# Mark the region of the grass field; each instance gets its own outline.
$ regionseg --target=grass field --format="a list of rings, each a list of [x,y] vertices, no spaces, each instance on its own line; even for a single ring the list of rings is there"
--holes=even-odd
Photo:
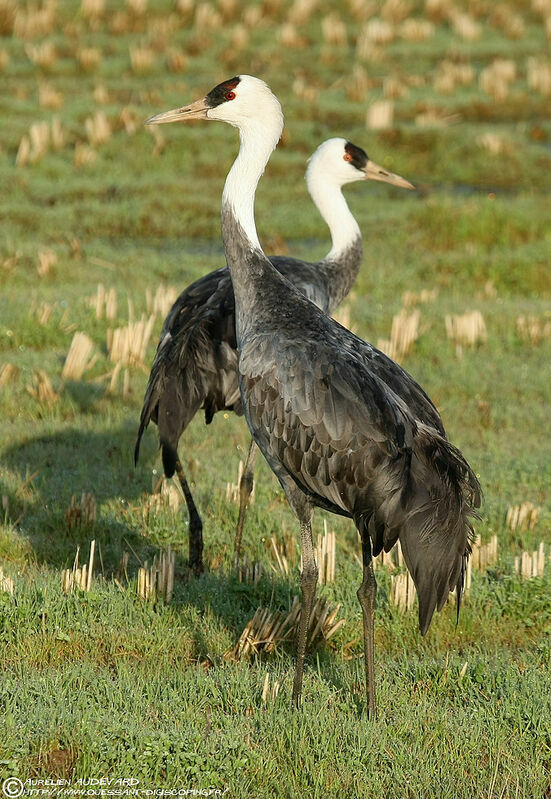
[[[157,0],[38,0],[33,4],[0,0],[0,414],[0,567],[15,587],[0,591],[0,777],[26,779],[133,778],[138,789],[214,789],[234,797],[551,797],[551,448],[548,434],[551,386],[551,120],[551,5],[548,0],[388,1],[265,0],[259,4]],[[166,309],[157,310],[143,362],[119,367],[109,358],[108,331],[151,316],[151,298],[160,286],[177,293],[194,279],[223,263],[218,216],[223,181],[236,152],[236,135],[224,125],[143,128],[144,118],[193,100],[233,73],[254,73],[268,81],[285,108],[286,131],[259,187],[256,205],[259,235],[267,250],[315,260],[328,250],[327,232],[307,196],[303,175],[306,159],[323,139],[342,134],[418,186],[415,194],[370,184],[350,186],[346,194],[363,232],[366,257],[347,307],[354,331],[373,342],[389,338],[393,318],[405,304],[420,311],[419,336],[402,362],[436,401],[449,433],[479,474],[486,498],[478,530],[484,543],[498,535],[498,561],[474,575],[457,627],[451,602],[421,639],[414,610],[400,611],[390,600],[390,573],[381,568],[376,621],[376,659],[379,718],[368,722],[364,704],[361,616],[355,593],[361,578],[355,529],[347,520],[326,517],[337,536],[335,581],[318,590],[346,621],[334,637],[310,651],[301,712],[289,709],[295,656],[292,642],[245,662],[226,657],[259,606],[287,612],[300,588],[297,525],[270,470],[261,463],[244,537],[247,557],[264,565],[259,582],[241,582],[231,571],[237,506],[225,497],[249,442],[244,420],[219,413],[209,428],[197,416],[180,447],[205,524],[206,573],[198,580],[188,576],[186,508],[152,507],[151,486],[161,469],[154,427],[146,436],[137,469],[131,455],[148,372]],[[137,569],[167,544],[176,551],[176,585],[170,605],[137,597]],[[61,569],[72,566],[78,545],[85,559],[92,538],[98,543],[92,590],[62,592]],[[487,337],[461,351],[447,334],[445,318],[477,310],[483,315]],[[79,377],[61,375],[75,331],[91,339],[90,367]],[[514,559],[544,543],[546,565],[539,577],[520,579]],[[65,512],[84,493],[94,494],[98,516],[74,524]],[[537,508],[531,525],[510,527],[506,511],[527,501]],[[109,319],[95,311],[98,283],[116,295]],[[288,576],[275,567],[271,536],[286,546],[291,566]],[[263,698],[266,676],[280,687]],[[315,534],[322,532],[324,513],[316,513]],[[126,573],[119,568],[123,553],[130,553]],[[391,117],[378,128],[376,110]]]

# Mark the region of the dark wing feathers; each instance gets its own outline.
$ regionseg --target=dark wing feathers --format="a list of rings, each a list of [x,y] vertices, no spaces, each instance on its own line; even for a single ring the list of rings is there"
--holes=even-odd
[[[445,436],[445,432],[440,415],[433,403],[421,386],[398,364],[381,351],[343,328],[346,332],[350,347],[354,350],[360,362],[375,375],[379,376],[384,381],[385,385],[401,398],[408,408],[418,420],[436,429],[441,435]]]
[[[330,291],[326,275],[320,268],[320,264],[306,262],[283,256],[271,256],[269,260],[277,270],[299,290],[306,298],[312,302],[325,313],[329,313]],[[339,273],[337,269],[331,279],[336,280]]]
[[[205,409],[206,423],[210,422],[215,412],[222,409],[242,410],[237,379],[237,357],[233,290],[228,270],[224,268],[211,273],[192,284],[176,300],[164,324],[145,395],[135,450],[137,461],[142,434],[151,419],[158,425],[165,472],[169,477],[175,472],[179,437],[200,407]]]
[[[361,367],[352,355],[342,359],[324,358],[325,353],[318,350],[318,359],[311,358],[308,345],[289,347],[284,353],[266,337],[262,362],[258,358],[258,340],[256,336],[252,346],[243,348],[240,363],[240,376],[248,417],[262,450],[284,466],[294,480],[315,498],[316,503],[349,516],[355,515],[358,491],[373,481],[383,462],[395,456],[411,437],[416,426],[401,400],[387,393],[380,379]],[[302,372],[300,380],[291,375]]]
[[[144,398],[134,455],[137,463],[142,436],[151,420],[158,425],[165,474],[170,477],[174,473],[177,457],[177,446],[182,433],[200,408],[204,408],[206,424],[210,423],[218,410],[232,410],[242,413],[237,378],[237,350],[235,328],[235,303],[233,289],[228,268],[224,267],[196,280],[177,298],[165,321]],[[324,311],[328,311],[329,291],[326,278],[317,265],[285,257],[274,256],[271,260],[276,268],[308,298]]]
[[[259,337],[244,343],[240,364],[240,377],[247,415],[258,443],[279,476],[282,468],[317,506],[354,518],[358,526],[366,526],[372,540],[374,556],[391,548],[399,537],[406,561],[419,595],[419,622],[422,633],[426,632],[435,608],[441,608],[453,587],[461,590],[464,559],[470,551],[472,509],[480,505],[480,489],[477,479],[459,451],[435,427],[421,422],[384,378],[383,359],[366,343],[362,349],[343,334],[332,344],[329,324],[322,337],[316,335],[315,360],[308,341],[294,346],[287,338],[284,350],[274,337],[266,336],[259,348]],[[409,392],[426,411],[425,396],[410,377]],[[375,369],[366,367],[366,362],[379,365]]]

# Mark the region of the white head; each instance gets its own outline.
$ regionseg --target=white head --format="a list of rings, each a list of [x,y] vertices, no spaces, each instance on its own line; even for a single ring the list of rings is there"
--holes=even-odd
[[[260,249],[254,219],[254,198],[257,184],[267,162],[281,135],[283,128],[283,116],[280,103],[263,80],[247,75],[240,75],[220,83],[203,98],[189,105],[159,114],[147,120],[146,124],[158,124],[197,119],[218,120],[226,122],[238,128],[241,141],[240,152],[226,179],[222,202],[232,208],[235,216],[253,247]]]
[[[401,177],[384,169],[369,159],[365,151],[343,138],[333,138],[322,143],[310,158],[306,174],[306,179],[309,192],[317,207],[330,229],[332,241],[332,248],[327,256],[328,260],[338,260],[361,235],[358,225],[350,211],[341,190],[343,185],[360,180],[378,180],[413,190],[413,185]]]
[[[221,120],[243,130],[261,125],[264,130],[269,129],[278,140],[283,128],[283,115],[279,102],[265,82],[255,77],[247,75],[240,75],[222,82],[214,88],[203,98],[189,105],[159,114],[147,120],[146,124],[158,124],[196,119]]]
[[[372,161],[364,150],[343,138],[332,138],[322,143],[310,158],[306,174],[306,179],[309,186],[315,181],[320,180],[340,187],[351,182],[368,179],[385,182],[398,186],[411,189],[415,188],[411,183],[400,176],[390,172]]]

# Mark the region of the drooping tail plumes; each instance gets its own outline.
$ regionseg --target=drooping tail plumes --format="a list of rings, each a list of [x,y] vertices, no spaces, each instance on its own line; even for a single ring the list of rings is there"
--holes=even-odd
[[[441,610],[451,590],[456,589],[459,603],[463,587],[465,565],[471,550],[471,543],[474,536],[472,522],[481,503],[481,490],[477,477],[459,450],[442,437],[429,430],[420,428],[418,432],[412,457],[410,480],[417,499],[400,532],[399,537],[406,564],[415,582],[419,601],[419,625],[421,633],[425,634],[430,624],[435,608]]]
[[[376,509],[371,516],[362,518],[362,523],[366,525],[373,543],[373,554],[377,556],[383,548],[388,552],[399,539],[407,567],[414,580],[418,596],[420,632],[424,635],[429,627],[435,609],[441,610],[452,590],[456,589],[458,604],[461,598],[466,562],[471,551],[471,543],[474,536],[472,523],[481,502],[481,490],[477,477],[459,450],[434,430],[424,425],[419,425],[409,457],[404,461],[404,453],[400,458],[390,462],[387,470],[381,469],[373,483],[377,484],[379,475],[385,481],[384,485],[373,485],[373,505]],[[377,494],[383,501],[376,501]]]

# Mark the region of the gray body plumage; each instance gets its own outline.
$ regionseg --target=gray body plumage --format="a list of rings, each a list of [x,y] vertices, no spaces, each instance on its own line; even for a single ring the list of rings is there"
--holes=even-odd
[[[252,435],[295,506],[301,501],[295,497],[297,489],[310,504],[353,518],[359,529],[368,531],[375,556],[400,540],[406,562],[415,582],[419,598],[419,624],[424,634],[436,607],[440,608],[455,587],[460,597],[465,559],[470,551],[471,514],[480,501],[480,488],[476,477],[459,451],[447,440],[438,411],[420,386],[398,364],[318,310],[272,267],[261,251],[252,248],[229,207],[222,207],[223,236],[238,302],[239,377],[243,407]]]

